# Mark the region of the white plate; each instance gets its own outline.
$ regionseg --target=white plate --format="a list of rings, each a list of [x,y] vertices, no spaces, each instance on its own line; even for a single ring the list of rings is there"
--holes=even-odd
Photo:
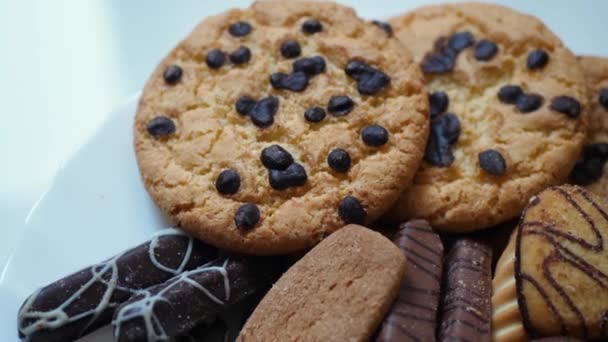
[[[18,310],[24,299],[38,287],[45,285],[91,264],[95,263],[148,239],[153,232],[169,225],[161,215],[149,198],[140,180],[132,147],[132,123],[138,96],[134,96],[123,106],[112,113],[107,121],[92,139],[79,150],[76,154],[57,174],[50,189],[43,195],[26,220],[25,228],[20,242],[0,275],[0,342],[18,341],[16,319]],[[103,330],[82,339],[82,341],[112,341],[108,329]]]

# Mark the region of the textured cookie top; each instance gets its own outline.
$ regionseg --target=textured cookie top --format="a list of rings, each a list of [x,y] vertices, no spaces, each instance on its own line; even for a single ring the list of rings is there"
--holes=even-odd
[[[582,71],[575,58],[539,20],[496,5],[472,3],[423,7],[391,21],[395,34],[411,51],[424,72],[431,105],[431,131],[423,165],[415,177],[413,186],[400,198],[391,214],[393,218],[418,217],[428,219],[435,228],[453,231],[471,231],[485,228],[517,216],[523,208],[528,198],[550,185],[565,181],[581,149],[587,124],[587,94]]]
[[[601,196],[608,197],[608,78],[608,59],[588,56],[579,57],[579,61],[584,71],[588,87],[590,100],[590,124],[587,138],[584,150],[571,175],[571,181],[576,184],[582,185],[586,188]]]
[[[368,341],[396,296],[405,268],[405,258],[401,251],[389,240],[381,234],[360,226],[349,225],[322,241],[284,274],[262,300],[243,327],[237,341]]]
[[[184,229],[204,240],[226,249],[259,254],[283,253],[311,246],[346,223],[369,223],[386,211],[410,182],[422,158],[428,131],[428,105],[420,71],[401,44],[376,25],[361,21],[351,9],[332,3],[268,1],[255,3],[248,9],[231,11],[205,20],[161,62],[145,86],[137,112],[134,126],[137,160],[145,185],[155,202]]]
[[[608,233],[608,202],[583,188],[571,186],[552,187],[532,198],[522,217],[518,230],[515,251],[515,273],[519,306],[525,327],[533,337],[565,335],[578,337],[588,340],[608,340]]]

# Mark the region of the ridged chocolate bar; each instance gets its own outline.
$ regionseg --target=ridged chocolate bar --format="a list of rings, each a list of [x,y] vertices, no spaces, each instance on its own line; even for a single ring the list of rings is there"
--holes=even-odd
[[[441,302],[441,323],[439,331],[439,341],[491,341],[490,321],[491,313],[491,272],[492,250],[488,245],[477,240],[469,238],[461,238],[454,243],[446,258],[444,266],[444,277],[443,294]]]
[[[401,225],[399,230],[393,241],[399,247],[406,257],[406,271],[402,281],[398,298],[385,318],[380,331],[376,339],[377,342],[402,341],[435,341],[436,319],[439,301],[443,256],[443,245],[438,234],[434,232],[428,223],[423,220],[413,220]]]

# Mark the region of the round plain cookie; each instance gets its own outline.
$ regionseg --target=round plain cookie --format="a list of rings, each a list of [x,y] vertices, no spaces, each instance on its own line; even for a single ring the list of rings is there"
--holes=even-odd
[[[157,205],[182,228],[195,236],[219,247],[234,251],[256,254],[286,253],[312,246],[330,233],[349,223],[369,224],[387,210],[411,181],[422,159],[428,133],[428,107],[422,74],[401,43],[377,25],[359,20],[353,10],[333,3],[267,1],[254,3],[247,9],[235,9],[205,20],[162,61],[145,85],[134,122],[134,142],[138,165],[146,188]]]
[[[390,21],[396,36],[410,49],[425,75],[431,114],[431,131],[423,163],[411,186],[386,216],[394,221],[413,217],[426,219],[436,228],[444,231],[463,232],[483,229],[516,217],[524,207],[528,198],[549,186],[566,181],[582,147],[588,122],[586,88],[582,71],[575,57],[539,20],[501,6],[477,3],[464,3],[422,7]]]
[[[589,56],[583,56],[578,58],[585,74],[589,92],[590,102],[590,124],[587,138],[583,152],[570,177],[572,183],[580,185],[593,192],[601,196],[608,198],[608,59],[604,58]]]

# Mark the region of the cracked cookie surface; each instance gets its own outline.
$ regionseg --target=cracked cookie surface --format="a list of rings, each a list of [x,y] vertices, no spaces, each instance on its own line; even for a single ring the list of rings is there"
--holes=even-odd
[[[477,3],[427,6],[390,20],[396,37],[409,47],[425,74],[433,121],[425,159],[411,186],[398,201],[386,217],[398,220],[413,217],[427,219],[435,228],[447,231],[463,232],[483,229],[517,216],[531,196],[549,186],[566,181],[582,147],[588,120],[588,102],[583,73],[574,56],[539,20],[501,6]]]
[[[422,75],[404,47],[376,25],[358,19],[353,10],[336,4],[270,1],[254,3],[249,9],[236,9],[206,19],[161,62],[148,81],[141,97],[134,124],[134,142],[138,165],[146,188],[157,205],[184,230],[221,248],[256,254],[284,253],[312,246],[325,236],[348,223],[370,223],[386,211],[410,182],[422,159],[428,132],[428,105]]]

